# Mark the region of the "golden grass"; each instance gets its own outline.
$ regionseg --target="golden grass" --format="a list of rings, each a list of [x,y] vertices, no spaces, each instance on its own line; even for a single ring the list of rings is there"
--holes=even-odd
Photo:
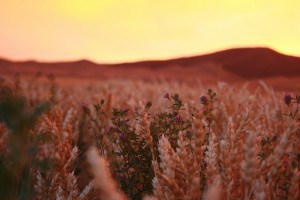
[[[5,107],[1,107],[0,142],[1,170],[11,175],[8,180],[13,180],[7,186],[7,192],[0,195],[0,199],[30,198],[35,199],[142,199],[185,199],[190,200],[205,199],[209,200],[222,199],[299,199],[299,177],[300,129],[299,112],[294,118],[284,115],[291,112],[282,99],[282,93],[273,90],[263,83],[255,89],[248,89],[246,85],[234,87],[224,83],[219,83],[210,88],[216,93],[216,99],[210,98],[211,93],[207,94],[207,88],[200,84],[189,86],[183,83],[156,81],[150,82],[125,80],[107,81],[84,85],[77,84],[72,87],[57,84],[52,78],[48,81],[9,79],[0,83],[2,97],[0,101]],[[12,109],[6,110],[7,105],[13,107],[20,104],[4,104],[7,96],[12,100],[22,98],[26,101],[20,112]],[[26,119],[33,113],[38,116],[31,125]],[[49,105],[40,114],[37,108],[45,102]],[[208,102],[199,101],[202,95],[207,95]],[[23,182],[33,184],[23,191]],[[1,186],[3,186],[6,179],[0,179]],[[16,125],[24,124],[20,129],[16,129]],[[181,96],[175,101],[176,92]],[[19,134],[25,139],[19,141]],[[23,150],[21,153],[14,149]],[[147,104],[151,100],[152,106]]]

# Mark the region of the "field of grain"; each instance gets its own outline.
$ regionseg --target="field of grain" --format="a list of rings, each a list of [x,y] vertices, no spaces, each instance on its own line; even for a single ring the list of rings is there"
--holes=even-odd
[[[16,77],[0,79],[0,199],[97,199],[110,200],[133,199],[180,199],[194,200],[203,199],[207,200],[228,199],[282,199],[295,200],[299,199],[300,153],[300,96],[294,93],[277,92],[261,81],[255,88],[246,85],[233,86],[222,82],[208,87],[198,82],[192,85],[173,81],[110,80],[79,84],[66,84],[56,81],[54,77],[25,79]]]

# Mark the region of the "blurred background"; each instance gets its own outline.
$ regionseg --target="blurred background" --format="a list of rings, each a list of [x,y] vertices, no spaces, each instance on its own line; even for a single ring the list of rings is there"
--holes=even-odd
[[[213,0],[68,0],[9,0],[0,0],[1,4],[0,9],[0,74],[12,74],[18,72],[28,75],[40,71],[46,73],[52,73],[58,77],[87,78],[93,79],[102,78],[142,78],[147,77],[173,79],[200,79],[204,81],[228,81],[246,79],[263,79],[276,78],[268,81],[278,83],[292,82],[291,86],[300,76],[300,44],[299,40],[300,30],[300,14],[298,10],[300,2],[292,0],[245,0],[241,1],[225,0],[221,1]],[[110,65],[118,63],[129,63],[148,60],[154,60],[155,62],[145,62],[126,65]],[[191,57],[195,59],[180,59],[173,61],[156,62],[159,60],[168,60],[183,57]]]

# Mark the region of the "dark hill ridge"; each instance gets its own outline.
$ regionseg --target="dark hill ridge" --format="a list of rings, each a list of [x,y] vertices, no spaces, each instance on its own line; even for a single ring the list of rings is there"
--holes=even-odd
[[[102,77],[106,78],[125,77],[163,77],[165,76],[177,78],[176,77],[184,78],[185,76],[202,78],[200,77],[217,76],[222,69],[222,74],[228,78],[237,77],[252,79],[258,79],[272,77],[300,77],[300,57],[297,57],[285,55],[268,48],[236,48],[209,54],[197,56],[159,61],[145,61],[128,63],[112,64],[99,64],[86,60],[82,60],[71,62],[65,62],[47,63],[32,61],[20,62],[16,62],[0,59],[0,74],[12,74],[19,72],[27,75],[31,75],[40,71],[47,74],[51,73],[59,77],[99,78]]]
[[[199,70],[201,70],[201,63],[213,63],[220,66],[225,70],[245,78],[260,78],[276,76],[300,76],[300,57],[291,56],[285,55],[268,48],[235,48],[237,49],[232,49],[221,51],[214,53],[197,56],[182,58],[173,59],[161,61],[146,61],[131,63],[115,64],[111,66],[141,67],[145,67],[156,68],[168,66],[177,65],[184,67],[188,70],[188,68],[197,65],[199,66]]]

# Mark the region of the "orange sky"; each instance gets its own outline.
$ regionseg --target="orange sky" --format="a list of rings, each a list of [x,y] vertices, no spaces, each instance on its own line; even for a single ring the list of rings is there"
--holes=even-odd
[[[300,56],[300,1],[296,0],[154,0],[0,0],[0,57],[22,60],[27,59],[35,59],[43,61],[68,60],[75,60],[84,58],[99,62],[113,62],[132,61],[148,59],[163,59],[181,56],[196,55],[228,48],[248,46],[267,46],[284,53]]]

